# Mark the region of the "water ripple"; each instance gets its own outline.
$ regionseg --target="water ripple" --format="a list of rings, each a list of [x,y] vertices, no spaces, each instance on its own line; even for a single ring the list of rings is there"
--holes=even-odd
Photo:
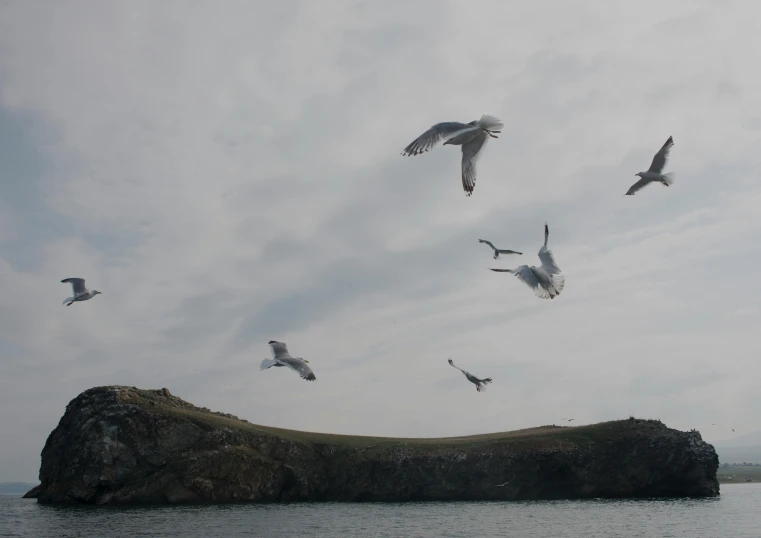
[[[0,537],[28,538],[119,537],[173,537],[194,538],[259,536],[269,538],[312,537],[316,538],[353,537],[415,538],[478,537],[509,537],[524,538],[532,536],[582,538],[715,538],[719,536],[738,538],[758,538],[761,534],[761,513],[756,509],[761,503],[761,484],[723,485],[721,497],[708,499],[625,500],[482,502],[381,503],[343,504],[339,503],[270,505],[247,505],[125,508],[117,507],[62,507],[37,505],[35,501],[0,495]]]

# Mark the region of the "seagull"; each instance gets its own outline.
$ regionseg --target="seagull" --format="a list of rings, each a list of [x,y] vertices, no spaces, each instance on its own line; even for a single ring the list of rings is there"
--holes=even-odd
[[[574,418],[570,418],[566,420],[569,422],[571,422],[575,420]]]
[[[520,280],[533,289],[537,296],[544,299],[554,299],[563,290],[565,283],[565,279],[555,261],[551,251],[547,249],[547,244],[549,231],[547,223],[545,223],[545,239],[544,244],[538,254],[541,263],[541,267],[523,265],[515,269],[499,269],[491,268],[492,271],[499,272],[508,272],[514,274]]]
[[[625,195],[633,195],[638,191],[650,183],[655,181],[659,182],[668,187],[674,183],[674,173],[669,173],[663,174],[662,171],[668,159],[670,150],[674,143],[671,135],[659,151],[655,155],[648,171],[635,174],[635,176],[639,176],[641,179],[631,186]]]
[[[278,367],[287,366],[299,373],[300,377],[308,381],[314,381],[316,378],[312,370],[307,364],[310,361],[300,358],[291,356],[285,343],[272,340],[268,342],[274,357],[273,359],[265,359],[261,362],[260,371],[267,369],[273,366]]]
[[[491,378],[480,379],[474,376],[468,372],[460,368],[455,365],[451,358],[448,361],[450,365],[459,370],[465,375],[468,380],[476,385],[476,390],[479,392],[486,390],[486,385],[492,382]]]
[[[479,119],[466,124],[458,122],[442,122],[434,125],[405,148],[401,155],[406,156],[412,156],[421,154],[430,150],[444,139],[443,145],[462,145],[462,160],[461,171],[463,188],[468,196],[472,195],[476,179],[476,163],[489,137],[498,138],[494,133],[500,133],[504,124],[496,117],[489,115],[484,115]]]
[[[501,484],[495,486],[498,487],[503,487],[511,482],[509,481],[508,481]]]
[[[84,301],[91,299],[98,294],[102,294],[102,292],[95,290],[88,290],[85,285],[85,279],[81,278],[66,278],[60,282],[63,283],[71,283],[73,290],[73,296],[64,300],[62,304],[69,306],[75,302]]]
[[[490,241],[479,239],[479,243],[484,243],[491,247],[494,251],[494,259],[497,260],[500,254],[513,254],[522,255],[522,252],[515,251],[511,250],[501,250],[496,248]]]

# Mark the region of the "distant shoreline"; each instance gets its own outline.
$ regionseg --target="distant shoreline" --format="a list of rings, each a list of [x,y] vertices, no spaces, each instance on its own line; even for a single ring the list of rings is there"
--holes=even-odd
[[[6,482],[0,482],[0,495],[14,495],[18,494],[23,495],[31,489],[39,485],[39,482],[31,482],[31,483],[16,481],[10,481]]]
[[[761,466],[751,465],[747,466],[737,465],[736,466],[726,467],[720,467],[717,471],[717,477],[721,485],[732,484],[736,484],[761,483]],[[749,478],[752,482],[745,482],[745,478]]]

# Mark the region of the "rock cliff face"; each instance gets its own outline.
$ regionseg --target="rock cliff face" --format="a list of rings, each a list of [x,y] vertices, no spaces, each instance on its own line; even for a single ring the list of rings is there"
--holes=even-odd
[[[72,503],[117,504],[267,501],[378,501],[557,499],[603,497],[718,496],[718,458],[712,446],[703,441],[699,433],[671,430],[658,421],[631,419],[577,427],[548,426],[526,430],[466,437],[431,439],[396,439],[318,434],[258,426],[230,415],[198,408],[170,394],[167,389],[151,390],[114,386],[89,389],[70,402],[58,426],[50,435],[43,450],[38,497],[39,503]]]

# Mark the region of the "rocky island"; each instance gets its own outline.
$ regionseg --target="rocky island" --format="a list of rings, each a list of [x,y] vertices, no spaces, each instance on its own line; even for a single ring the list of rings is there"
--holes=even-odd
[[[501,500],[700,496],[719,495],[718,455],[697,431],[683,432],[671,429],[656,420],[629,419],[575,427],[546,426],[510,432],[461,437],[422,439],[380,438],[303,432],[255,425],[234,416],[197,407],[171,394],[167,389],[145,390],[120,385],[89,389],[73,399],[43,448],[39,486],[28,494],[40,503],[147,504],[307,501],[350,501]]]

